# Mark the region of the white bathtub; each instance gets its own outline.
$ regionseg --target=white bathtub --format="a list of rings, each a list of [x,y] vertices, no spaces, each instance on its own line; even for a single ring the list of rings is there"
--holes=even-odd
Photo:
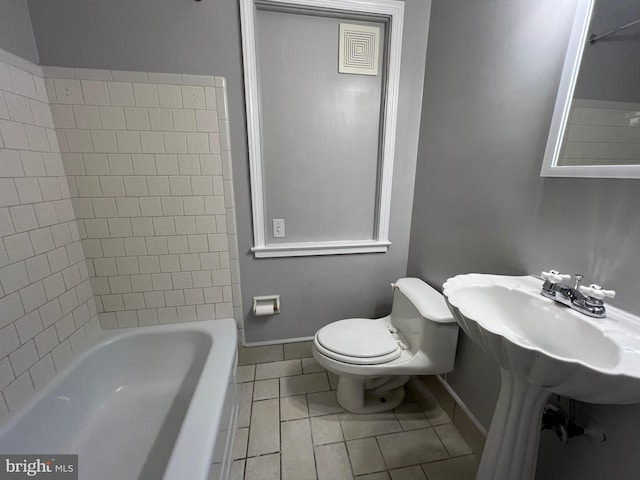
[[[237,328],[233,319],[219,320],[138,328],[125,331],[107,331],[98,343],[78,357],[28,404],[0,428],[0,454],[78,454],[79,478],[89,480],[186,480],[228,479],[239,400],[235,381]]]

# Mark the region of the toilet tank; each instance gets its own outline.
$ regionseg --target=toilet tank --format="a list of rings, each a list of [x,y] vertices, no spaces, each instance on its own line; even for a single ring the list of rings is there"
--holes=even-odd
[[[409,343],[411,350],[420,351],[431,360],[438,373],[444,373],[453,369],[459,328],[445,301],[444,297],[436,290],[418,278],[402,278],[395,283],[392,310],[390,318],[391,325],[396,328],[403,338]]]

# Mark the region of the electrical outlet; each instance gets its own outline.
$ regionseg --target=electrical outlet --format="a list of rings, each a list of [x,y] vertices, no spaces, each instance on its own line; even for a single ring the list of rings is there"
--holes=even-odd
[[[285,236],[285,223],[284,219],[273,219],[273,237],[276,238],[284,238]]]

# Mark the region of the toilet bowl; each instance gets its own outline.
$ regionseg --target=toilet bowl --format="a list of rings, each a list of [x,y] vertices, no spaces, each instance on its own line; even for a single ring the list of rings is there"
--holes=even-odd
[[[412,375],[441,374],[453,370],[458,334],[458,327],[441,294],[418,278],[402,278],[392,285],[394,289],[392,310],[390,315],[377,319],[352,318],[336,321],[327,325],[316,332],[312,349],[314,357],[321,366],[339,376],[337,400],[345,410],[355,413],[374,413],[393,409],[403,401],[405,396],[404,385]]]

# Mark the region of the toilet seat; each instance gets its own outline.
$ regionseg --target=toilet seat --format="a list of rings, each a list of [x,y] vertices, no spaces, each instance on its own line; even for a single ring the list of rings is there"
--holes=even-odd
[[[315,336],[315,342],[317,350],[324,355],[335,360],[347,363],[361,365],[371,365],[389,362],[398,358],[401,354],[402,350],[386,325],[379,321],[368,319],[353,318],[334,322],[320,329]]]

